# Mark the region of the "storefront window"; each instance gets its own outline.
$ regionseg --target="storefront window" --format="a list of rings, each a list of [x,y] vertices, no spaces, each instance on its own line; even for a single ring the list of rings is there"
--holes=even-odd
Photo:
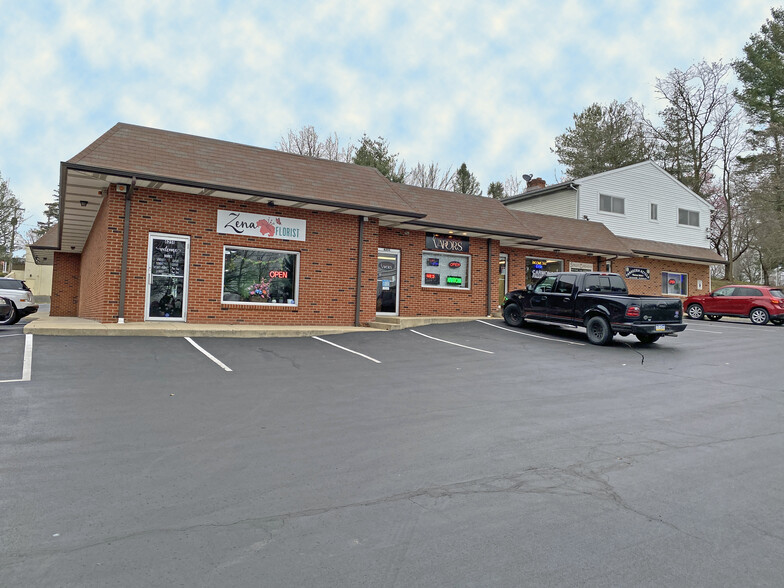
[[[232,247],[224,247],[223,289],[222,301],[229,303],[277,304],[292,305],[297,304],[299,254],[294,252]]]
[[[542,277],[548,272],[558,272],[563,271],[563,260],[554,259],[532,258],[526,258],[526,284],[532,284]]]
[[[422,258],[422,285],[426,287],[435,287],[459,289],[469,289],[470,263],[470,256],[449,253],[430,251],[424,251]]]
[[[686,296],[688,291],[687,282],[687,275],[685,274],[666,272],[662,272],[662,292],[665,294]]]

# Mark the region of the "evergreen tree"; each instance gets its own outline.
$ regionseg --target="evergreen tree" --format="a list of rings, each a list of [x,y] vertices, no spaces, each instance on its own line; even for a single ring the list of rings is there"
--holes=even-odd
[[[499,181],[500,182],[491,182],[487,190],[487,194],[488,196],[499,200],[504,198],[505,196],[503,183]]]
[[[383,175],[392,181],[400,183],[405,179],[405,165],[403,164],[398,168],[396,165],[397,154],[390,154],[388,144],[381,136],[374,140],[369,138],[367,135],[363,135],[353,159],[354,164],[377,168]]]
[[[643,161],[652,157],[652,145],[646,138],[642,122],[638,114],[640,110],[634,101],[630,100],[624,103],[614,101],[607,107],[596,102],[578,114],[573,115],[574,127],[569,128],[555,139],[555,148],[550,150],[557,155],[559,162],[566,167],[566,175],[570,178],[577,178],[591,175]]]
[[[458,192],[473,195],[482,195],[480,184],[473,174],[468,170],[467,166],[464,162],[457,171],[454,178],[452,187],[454,192]]]
[[[55,188],[53,195],[53,201],[46,203],[45,202],[44,221],[37,221],[37,228],[32,230],[31,234],[36,240],[41,237],[53,226],[59,221],[59,188]]]

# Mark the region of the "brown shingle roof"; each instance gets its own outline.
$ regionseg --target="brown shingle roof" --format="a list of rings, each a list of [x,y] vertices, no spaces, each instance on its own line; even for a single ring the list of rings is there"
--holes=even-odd
[[[213,139],[122,123],[119,123],[70,160],[66,164],[116,171],[153,179],[178,180],[191,185],[204,185],[246,192],[293,197],[301,200],[322,202],[366,210],[388,211],[408,216],[418,216],[392,189],[389,182],[374,168],[318,159]]]
[[[508,209],[531,233],[545,235],[541,240],[532,242],[530,245],[605,254],[627,256],[633,255],[629,247],[614,234],[602,223]]]
[[[628,247],[638,255],[647,255],[717,264],[725,264],[728,262],[716,252],[711,249],[699,247],[666,243],[655,241],[624,237],[619,237]]]
[[[407,223],[428,226],[466,230],[490,234],[517,236],[521,238],[538,238],[542,233],[529,231],[527,226],[519,221],[512,212],[497,199],[407,185],[403,184],[392,184],[395,191],[417,211],[427,214],[423,219]]]

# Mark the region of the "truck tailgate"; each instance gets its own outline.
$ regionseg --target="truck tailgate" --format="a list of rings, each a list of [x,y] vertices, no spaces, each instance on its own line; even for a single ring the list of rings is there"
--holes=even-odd
[[[682,304],[679,299],[671,298],[661,298],[655,297],[650,299],[640,298],[641,316],[642,322],[655,322],[659,323],[666,322],[681,322],[682,318]]]

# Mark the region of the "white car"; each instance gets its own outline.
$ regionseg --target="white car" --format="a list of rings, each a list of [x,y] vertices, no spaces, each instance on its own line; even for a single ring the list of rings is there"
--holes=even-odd
[[[7,278],[0,278],[0,296],[10,301],[13,307],[11,311],[4,315],[0,315],[0,325],[10,325],[15,323],[22,318],[38,311],[39,305],[34,302],[33,295],[31,291],[22,280]]]

